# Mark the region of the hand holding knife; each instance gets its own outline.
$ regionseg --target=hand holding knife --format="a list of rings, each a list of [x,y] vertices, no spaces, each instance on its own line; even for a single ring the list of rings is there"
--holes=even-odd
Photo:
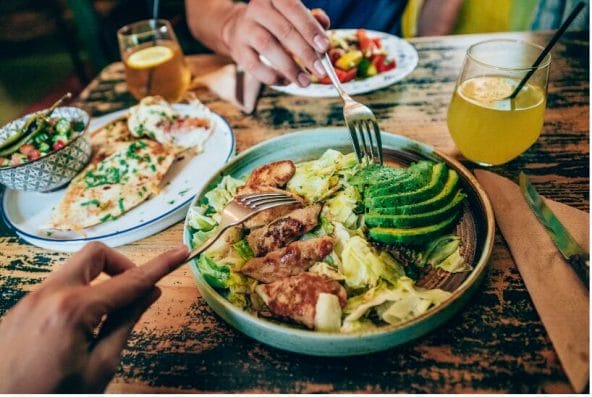
[[[545,203],[543,199],[534,188],[525,174],[521,172],[519,178],[520,189],[528,205],[533,211],[538,219],[546,228],[552,240],[563,256],[583,283],[588,290],[589,288],[589,255],[584,251]]]

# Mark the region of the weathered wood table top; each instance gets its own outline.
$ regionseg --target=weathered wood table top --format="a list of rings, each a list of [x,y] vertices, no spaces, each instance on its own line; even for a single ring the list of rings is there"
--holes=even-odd
[[[503,238],[498,229],[487,275],[480,289],[468,305],[447,323],[424,337],[385,352],[350,358],[318,358],[289,353],[265,346],[236,331],[215,315],[198,293],[187,265],[161,280],[162,297],[143,317],[135,328],[122,357],[122,363],[107,392],[170,392],[313,393],[317,392],[502,393],[571,392],[569,384]],[[587,211],[589,205],[589,33],[568,33],[554,48],[544,128],[539,141],[517,160],[492,170],[516,180],[519,170],[526,170],[542,193],[548,197]],[[419,66],[406,79],[388,88],[357,97],[375,111],[384,130],[416,139],[458,157],[446,127],[446,110],[468,45],[487,38],[512,36],[543,44],[551,37],[548,33],[514,33],[423,38],[410,40],[419,53]],[[255,115],[247,116],[203,88],[196,88],[196,95],[214,111],[226,118],[236,134],[238,152],[265,140],[300,129],[343,125],[341,101],[337,99],[318,99],[288,96],[265,88]],[[69,255],[30,246],[2,224],[0,230],[0,316],[36,286]],[[83,93],[78,102],[96,116],[127,107],[136,101],[126,92],[122,64],[110,65]],[[182,222],[156,235],[119,248],[121,252],[140,263],[182,241]],[[214,70],[228,61],[211,55],[188,57],[195,75]]]

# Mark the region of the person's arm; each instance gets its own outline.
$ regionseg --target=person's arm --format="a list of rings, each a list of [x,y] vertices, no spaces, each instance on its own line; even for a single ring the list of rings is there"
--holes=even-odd
[[[452,33],[458,19],[460,10],[463,4],[463,0],[424,0],[418,22],[418,36],[429,36],[446,35]]]
[[[161,295],[155,283],[183,262],[189,253],[185,246],[167,252],[138,267],[124,256],[100,243],[91,243],[75,254],[41,284],[39,289],[29,294],[7,312],[0,322],[0,393],[99,393],[104,390],[119,364],[121,352],[134,325],[146,309]],[[102,283],[90,283],[103,272],[112,277]]]
[[[329,43],[322,25],[328,26],[329,20],[323,11],[317,10],[314,16],[299,0],[252,0],[247,4],[225,0],[186,0],[185,5],[188,25],[194,37],[213,50],[221,54],[229,55],[247,71],[265,84],[276,84],[286,79],[301,86],[307,86],[310,82],[308,75],[302,71],[292,57],[296,56],[311,71],[320,77],[324,76],[325,72],[318,58],[318,53],[323,53],[327,51]],[[260,59],[262,55],[270,65]]]

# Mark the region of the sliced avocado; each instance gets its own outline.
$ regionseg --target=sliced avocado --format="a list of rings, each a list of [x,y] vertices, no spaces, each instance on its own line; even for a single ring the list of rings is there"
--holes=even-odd
[[[455,211],[457,211],[459,205],[463,202],[465,195],[458,190],[452,201],[446,205],[433,211],[418,214],[404,215],[388,215],[378,214],[371,212],[365,216],[365,222],[368,227],[376,227],[415,228],[423,226],[433,225],[447,218]]]
[[[371,164],[361,169],[349,179],[349,183],[350,183],[356,186],[367,186],[381,183],[386,180],[396,180],[407,176],[407,169],[401,168],[396,168],[375,164]]]
[[[402,193],[380,196],[371,196],[366,198],[365,202],[366,208],[397,206],[411,204],[415,202],[419,202],[424,201],[434,196],[440,192],[447,181],[449,172],[445,164],[443,163],[437,163],[432,168],[432,174],[429,183],[416,190]]]
[[[447,232],[455,223],[461,211],[455,211],[452,215],[440,222],[432,225],[414,228],[389,228],[377,227],[369,229],[369,237],[374,241],[387,244],[397,244],[420,245],[425,243]]]
[[[442,190],[434,196],[424,201],[407,205],[386,207],[374,207],[370,210],[373,214],[392,215],[403,215],[418,214],[433,211],[446,205],[452,201],[458,190],[459,177],[455,170],[449,170],[448,178]]]
[[[406,177],[395,180],[390,179],[378,184],[373,185],[368,188],[365,196],[382,196],[406,192],[416,190],[429,183],[432,173],[434,163],[427,161],[422,161],[413,164],[408,168]]]

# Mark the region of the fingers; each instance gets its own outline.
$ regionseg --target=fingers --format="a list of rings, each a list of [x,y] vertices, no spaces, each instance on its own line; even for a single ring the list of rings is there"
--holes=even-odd
[[[272,0],[273,6],[291,23],[310,46],[320,53],[323,53],[327,51],[329,46],[329,41],[322,27],[312,15],[307,8],[303,5],[301,1],[287,0]]]
[[[83,285],[88,284],[99,275],[103,271],[112,276],[119,274],[127,270],[135,267],[134,263],[123,255],[101,243],[97,242],[91,242],[85,246],[66,261],[59,270],[49,276],[44,285],[65,284],[78,284]]]
[[[330,20],[328,16],[323,9],[319,8],[315,8],[310,11],[314,18],[320,23],[324,30],[326,30],[330,28]]]
[[[98,337],[98,341],[92,350],[85,377],[87,385],[92,385],[91,389],[95,392],[102,392],[112,377],[119,363],[121,354],[130,333],[142,314],[160,297],[161,293],[160,289],[153,286],[149,292],[129,305],[118,310],[110,314],[102,328]]]
[[[273,64],[275,68],[290,80],[304,86],[309,85],[309,79],[284,48],[286,48],[300,60],[307,68],[320,77],[324,76],[325,72],[314,48],[310,46],[293,24],[289,21],[279,12],[272,8],[265,13],[257,12],[253,13],[253,17],[260,27],[262,31],[250,36],[254,40],[253,47],[262,54]],[[261,41],[265,44],[271,44],[266,48],[255,41]]]
[[[158,281],[164,276],[177,268],[188,257],[188,251],[187,247],[183,245],[175,249],[170,250],[154,258],[142,266],[136,267],[114,277],[104,282],[93,287],[90,293],[92,300],[98,303],[92,307],[98,312],[108,313],[128,305],[147,293],[154,285]]]

